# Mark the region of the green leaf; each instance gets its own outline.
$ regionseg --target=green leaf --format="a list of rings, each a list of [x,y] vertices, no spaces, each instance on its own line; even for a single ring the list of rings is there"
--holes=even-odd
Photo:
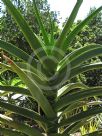
[[[85,62],[85,61],[90,59],[94,57],[102,55],[102,46],[100,45],[96,47],[96,45],[91,45],[90,48],[86,48],[85,46],[85,52],[82,52],[84,48],[82,48],[78,50],[74,53],[76,54],[80,52],[80,53],[79,55],[75,57],[73,53],[69,57],[70,60],[67,59],[67,61],[61,65],[59,71],[56,72],[57,81],[56,84],[57,84],[65,78],[66,79],[62,81],[64,82],[62,83],[67,82],[67,78],[69,81],[72,77],[72,75],[75,76],[74,73],[74,71],[81,72],[79,71],[81,70],[77,71],[78,66],[83,67],[81,64]],[[96,64],[96,65],[95,67],[99,67],[100,66]],[[92,69],[97,69],[97,68],[94,68],[94,67],[94,65]],[[91,48],[92,46],[92,50]],[[81,49],[81,53],[80,51]],[[88,50],[89,49],[91,50]],[[70,57],[71,56],[73,57]]]
[[[55,107],[57,111],[68,105],[74,103],[72,102],[76,102],[85,98],[88,98],[89,97],[102,95],[102,87],[96,87],[92,88],[84,89],[83,91],[74,93],[71,95],[65,96],[59,100],[57,102],[55,106]]]
[[[39,71],[37,71],[33,68],[29,64],[23,63],[22,62],[21,63],[19,62],[19,63],[16,63],[17,65],[20,66],[20,68],[22,68],[23,71],[25,71],[27,75],[28,74],[28,76],[30,76],[32,78],[32,80],[34,80],[36,82],[36,84],[40,85],[45,86],[47,81],[46,81],[47,79],[45,81],[45,78],[44,75],[41,74],[41,72],[39,73]],[[2,63],[0,63],[0,65],[2,67],[3,70],[1,72],[5,72],[6,70],[9,70],[14,72],[10,66]],[[42,77],[43,76],[43,77]]]
[[[1,40],[0,41],[0,48],[1,48],[9,53],[14,56],[22,60],[23,60],[23,61],[28,63],[28,60],[31,59],[32,60],[32,64],[36,69],[37,63],[32,57],[22,50],[18,48],[14,45]]]
[[[7,96],[7,94],[9,94],[9,92],[4,92],[2,93],[0,92],[0,97],[2,97],[2,96]],[[0,90],[1,91],[1,90]]]
[[[75,77],[75,76],[88,71],[97,69],[101,69],[102,67],[102,63],[94,63],[96,64],[85,65],[77,67],[71,70],[71,72],[69,78],[70,79],[74,77]]]
[[[63,57],[57,54],[59,53],[56,53],[56,48],[59,48],[63,50],[64,52],[63,48],[64,50],[64,43],[66,39],[66,37],[68,33],[70,30],[71,26],[72,26],[74,21],[76,17],[80,7],[83,1],[84,0],[78,0],[69,18],[63,30],[62,31],[62,32],[54,47],[53,51],[55,51],[53,53],[56,58],[60,60],[61,57]]]
[[[52,54],[52,49],[55,43],[54,35],[54,31],[55,27],[54,20],[53,21],[49,12],[50,25],[51,28],[51,32],[50,40],[51,48],[51,52]]]
[[[33,33],[33,32],[30,28],[29,26],[23,17],[20,13],[14,6],[10,0],[2,0],[7,7],[9,11],[13,17],[23,33],[26,39],[30,45],[33,50],[35,54],[39,59],[42,65],[46,68],[47,68],[45,64],[43,62],[42,58],[47,56],[46,55],[46,54],[43,48],[43,42],[42,44],[35,33]],[[41,51],[39,52],[36,50],[41,49]]]
[[[11,67],[5,64],[0,62],[0,74],[8,70],[12,71]]]
[[[22,124],[24,123],[20,123],[18,122],[13,120],[13,119],[3,115],[0,115],[0,122],[7,125],[12,127],[21,132],[28,135],[29,136],[42,136],[44,135],[40,133],[40,131],[36,130],[38,129],[32,128],[28,125]]]
[[[88,51],[83,53],[83,54],[78,57],[75,58],[77,59],[74,59],[74,60],[70,62],[71,68],[72,68],[76,67],[80,65],[84,62],[94,57],[102,55],[102,47],[98,47],[100,48],[96,48],[92,50],[90,50]]]
[[[87,118],[89,118],[97,114],[102,113],[102,108],[94,108],[90,109],[86,110],[88,111],[84,111],[69,118],[64,120],[63,119],[61,123],[60,121],[60,124],[57,126],[61,127],[59,126],[64,126],[77,122]]]
[[[62,71],[64,72],[60,72],[56,73],[59,74],[57,79],[55,83],[56,84],[60,83],[60,80],[61,82],[64,77],[66,79],[64,80],[63,81],[63,85],[65,83],[74,77],[75,77],[80,74],[91,70],[100,69],[102,68],[102,63],[101,62],[99,63],[92,64],[86,65],[82,65],[78,67],[76,67],[72,69],[68,69],[67,71],[65,70]]]
[[[100,69],[102,68],[102,63],[96,63],[94,64],[86,65],[82,65],[78,67],[76,67],[72,69],[70,68],[72,67],[68,67],[68,69],[64,68],[61,72],[57,72],[56,77],[57,75],[57,79],[55,83],[56,84],[57,84],[61,82],[62,82],[62,84],[66,83],[68,81],[74,77],[75,77],[80,74],[91,70]],[[63,83],[62,81],[63,79]]]
[[[22,62],[16,62],[17,67],[18,66],[25,71],[29,71],[30,74],[30,72],[36,75],[40,78],[42,79],[40,80],[47,81],[48,80],[45,74],[40,71],[38,70],[40,69],[34,69],[36,68],[32,67],[33,66],[28,63]],[[36,65],[36,67],[37,67],[37,66]]]
[[[48,86],[49,87],[46,80],[45,80],[45,78],[42,77],[40,73],[37,73],[36,74],[33,72],[34,70],[32,70],[32,67],[30,69],[29,66],[27,67],[28,66],[23,64],[23,66],[22,66],[22,63],[20,63],[20,65],[18,63],[15,63],[20,66],[20,68],[23,68],[22,70],[34,81],[35,81],[35,82],[41,88],[42,86]],[[10,66],[5,64],[6,64],[0,63],[1,68],[2,67],[3,71],[2,72],[5,72],[6,70],[9,70],[14,72]],[[26,94],[26,92],[20,92],[18,91],[18,93],[24,94],[24,95],[29,95],[29,94]],[[48,94],[48,91],[46,91],[46,90],[44,91],[45,93]],[[19,83],[17,83],[17,85],[21,84],[21,81]],[[25,67],[26,66],[26,67]],[[24,68],[25,68],[25,69]],[[39,74],[40,74],[40,75]],[[7,90],[6,90],[7,91]],[[17,93],[17,92],[16,93]],[[2,94],[1,95],[2,95]]]
[[[3,68],[7,69],[8,70],[12,70],[10,66],[0,62],[0,67]]]
[[[71,104],[66,108],[65,109],[60,115],[61,117],[62,115],[67,113],[67,114],[71,112],[72,110],[80,108],[84,106],[90,107],[89,106],[101,105],[102,103],[102,101],[94,101],[90,102],[84,101],[79,101]]]
[[[64,48],[65,51],[67,47],[68,49],[68,47],[78,33],[82,30],[84,26],[90,22],[92,18],[93,19],[102,9],[102,6],[100,7],[90,15],[83,21],[70,33],[66,39],[63,49]]]
[[[9,136],[19,136],[17,135],[22,136],[27,136],[25,134],[21,134],[21,133],[10,129],[4,128],[0,126],[0,135]]]
[[[70,92],[71,90],[80,88],[84,89],[89,88],[87,86],[82,83],[71,83],[69,84],[64,86],[60,89],[58,90],[58,94],[57,99],[58,99],[64,95]]]
[[[67,109],[66,107],[64,111],[62,111],[62,112],[60,116],[61,116],[67,113],[67,114],[74,110],[75,109],[77,109],[85,105],[86,105],[87,102],[85,101],[80,101],[76,102],[72,104],[68,105]]]
[[[55,118],[55,114],[50,104],[45,96],[44,96],[42,91],[30,77],[28,77],[28,75],[24,72],[12,61],[8,58],[6,57],[5,59],[10,62],[11,67],[13,70],[14,71],[18,74],[22,81],[24,81],[24,82],[29,89],[30,92],[32,96],[39,104],[47,116],[47,117],[51,118]]]
[[[62,133],[63,135],[64,136],[64,135],[67,136],[68,134],[73,134],[75,132],[70,131],[76,126],[78,126],[76,125],[80,122],[75,122],[77,123],[74,123],[66,128],[64,132]],[[79,131],[80,126],[78,129]],[[72,132],[73,133],[71,133],[71,132]]]
[[[33,0],[35,13],[36,13],[37,20],[39,24],[40,28],[42,32],[43,37],[45,44],[45,48],[47,51],[48,54],[48,51],[46,47],[47,45],[48,47],[50,43],[49,42],[48,35],[46,31],[42,22],[38,8],[37,8],[35,0]]]
[[[1,40],[0,41],[0,48],[1,48],[9,53],[14,56],[24,61],[23,62],[23,63],[18,62],[20,63],[17,62],[17,65],[21,65],[19,66],[23,65],[23,67],[27,68],[31,68],[29,69],[32,70],[32,68],[34,73],[38,73],[42,75],[45,75],[44,72],[45,74],[45,70],[43,69],[42,68],[43,73],[37,69],[38,62],[34,59],[33,58],[32,56],[27,54],[27,53],[22,50],[18,48],[14,45]],[[29,65],[29,60],[31,60],[31,62]]]
[[[24,71],[28,76],[29,78],[30,76],[31,80],[33,80],[39,87],[40,88],[41,88],[40,85],[43,86],[47,86],[47,81],[44,80],[44,77],[42,80],[40,76],[36,74],[31,71],[24,69],[21,70]]]
[[[22,87],[9,86],[1,86],[0,84],[0,89],[1,91],[5,91],[6,93],[9,92],[13,92],[13,93],[26,95],[31,97],[31,95],[28,89],[20,88]]]
[[[6,71],[8,70],[4,68],[0,68],[0,74]]]
[[[42,117],[37,113],[31,110],[24,108],[16,106],[12,104],[6,103],[2,101],[0,101],[0,107],[1,107],[7,110],[11,111],[15,113],[23,116],[36,121],[37,119],[37,121],[41,121],[41,122],[45,123],[48,121]]]
[[[102,45],[96,44],[90,44],[92,45],[88,45],[75,50],[67,55],[61,60],[59,64],[60,68],[61,69],[65,67],[67,65],[71,65],[72,68],[71,62],[73,62],[74,61],[75,62],[79,57],[80,59],[80,55],[81,57],[82,55],[87,53],[87,52],[91,53],[89,52],[92,51],[93,49],[93,51],[98,48],[100,48],[98,47],[102,48]],[[77,63],[74,64],[77,65]],[[94,54],[94,53],[93,52],[93,54]],[[83,57],[83,59],[84,59],[84,58]]]
[[[19,66],[32,80],[39,86],[39,88],[45,87],[45,86],[50,89],[50,86],[48,84],[48,79],[43,73],[38,70],[36,71],[31,65],[24,63],[20,62],[22,63],[18,62],[16,63],[18,67]],[[47,95],[51,95],[51,90],[49,93],[49,90],[44,90],[44,93]],[[52,93],[53,95],[53,92]]]
[[[87,118],[81,121],[77,121],[79,122],[74,123],[69,127],[67,127],[65,131],[64,130],[63,135],[66,134],[72,134],[78,131],[80,127],[82,127],[84,125],[88,124],[91,119],[89,121],[88,119],[90,118]]]

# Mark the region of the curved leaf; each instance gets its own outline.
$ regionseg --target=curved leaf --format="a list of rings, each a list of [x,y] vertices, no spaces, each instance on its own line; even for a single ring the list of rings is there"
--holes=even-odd
[[[92,50],[90,50],[86,52],[85,52],[81,55],[80,56],[75,58],[74,60],[70,62],[71,68],[72,68],[76,67],[80,65],[84,62],[94,57],[102,55],[102,46],[97,48],[96,48]]]
[[[11,136],[19,136],[17,135],[22,136],[27,136],[25,134],[21,134],[21,133],[13,130],[4,128],[0,126],[0,135]]]
[[[78,67],[75,68],[71,70],[71,72],[69,78],[70,79],[74,77],[75,77],[75,76],[88,71],[97,69],[101,69],[102,67],[102,63],[94,63],[96,64],[85,65]]]
[[[22,81],[24,81],[24,82],[29,89],[30,92],[32,96],[39,104],[47,116],[47,117],[51,118],[55,118],[56,115],[55,114],[50,104],[45,96],[44,96],[42,91],[35,83],[29,76],[28,78],[28,75],[24,72],[11,60],[5,56],[4,57],[8,62],[13,70],[18,74]]]
[[[69,135],[75,133],[71,131],[76,125],[78,125],[79,122],[75,122],[77,123],[74,123],[66,128],[64,132],[63,133],[62,132],[63,136],[65,135],[66,136],[69,134]],[[79,131],[79,128],[78,129]],[[71,134],[71,132],[72,132],[72,133]]]
[[[0,97],[2,97],[2,96],[7,96],[7,94],[9,94],[9,92],[4,92],[2,93],[0,92]],[[1,90],[0,90],[1,91]]]
[[[90,44],[92,45],[88,45],[75,50],[67,55],[61,60],[59,64],[60,68],[61,69],[65,67],[65,66],[69,64],[72,65],[70,63],[74,61],[72,60],[76,61],[75,60],[88,51],[89,51],[93,50],[94,52],[94,48],[95,49],[99,47],[102,47],[102,45],[96,44]]]
[[[73,76],[75,76],[74,71],[76,71],[78,66],[80,66],[80,64],[82,68],[83,66],[81,64],[85,62],[85,61],[90,59],[94,57],[102,55],[102,46],[97,46],[96,48],[95,44],[93,47],[92,45],[92,49],[90,48],[90,50],[88,50],[89,48],[84,47],[86,48],[84,49],[87,49],[87,51],[85,50],[85,52],[81,52],[80,57],[79,55],[75,57],[74,56],[74,60],[73,57],[71,59],[70,56],[69,57],[71,60],[68,61],[68,58],[67,61],[63,64],[61,65],[62,69],[60,67],[59,71],[56,72],[57,81],[56,79],[57,82],[55,83],[57,84],[65,77],[66,77],[65,80],[64,82],[63,80],[63,83],[67,81],[68,78],[69,80],[72,76],[73,73]],[[78,53],[81,49],[82,50],[85,48],[82,48],[78,50]],[[97,63],[95,67],[99,67],[99,66]],[[94,68],[94,67],[91,69],[96,69],[98,68]],[[79,72],[80,74],[80,69]],[[73,54],[71,55],[73,56]]]
[[[28,59],[32,58],[30,59],[32,60],[32,64],[36,69],[37,63],[32,57],[22,50],[13,45],[13,44],[5,42],[5,41],[0,40],[0,48],[1,48],[9,53],[14,56],[28,63]]]
[[[45,85],[46,86],[49,88],[51,87],[49,86],[48,85],[48,81],[47,77],[41,72],[39,70],[35,70],[31,65],[25,63],[19,62],[15,63],[18,65],[16,66],[19,66],[22,70],[23,71],[27,74],[27,76],[31,78],[39,87],[40,88],[42,89]],[[46,90],[43,91],[47,93],[45,94],[48,94],[48,91]]]
[[[42,78],[42,76],[41,71],[39,74],[39,71],[35,71],[33,68],[28,65],[24,64],[26,63],[18,62],[20,63],[16,63],[21,69],[22,67],[22,69],[32,80],[36,82],[36,84],[40,86],[41,85],[42,86],[46,86],[47,85],[47,81],[45,80],[48,80],[44,78],[44,74]],[[4,72],[8,70],[9,70],[14,72],[10,66],[2,63],[0,63],[1,68],[2,66],[2,71],[0,72]]]
[[[36,74],[36,72],[33,68],[33,67],[28,64],[21,62],[17,62],[16,64],[29,76],[32,80],[36,82],[36,83],[41,89],[42,87],[43,86],[47,86],[48,89],[49,87],[49,90],[44,90],[44,93],[47,95],[51,95],[52,94],[53,96],[53,92],[50,91],[49,93],[50,88],[51,87],[47,84],[47,80],[45,76],[41,74],[43,73],[40,72],[40,74],[38,70]],[[2,63],[0,63],[0,65],[3,69],[3,72],[7,70],[13,71],[14,72],[10,66]],[[19,90],[17,93],[17,90],[15,90],[17,94],[18,93],[26,95],[30,95],[28,94],[25,93],[27,92],[21,92],[23,91],[19,92]],[[4,90],[9,92],[10,88],[9,90],[5,89],[7,90]],[[20,88],[21,90],[23,89],[21,88]],[[12,91],[13,93],[13,88]],[[18,82],[17,84],[19,84]]]
[[[1,68],[5,68],[7,70],[12,70],[10,66],[0,62],[0,66]]]
[[[38,73],[39,72],[37,68],[38,63],[35,59],[34,60],[32,56],[27,54],[27,53],[13,45],[13,44],[8,43],[4,41],[0,40],[0,48],[1,48],[9,53],[14,56],[24,61],[27,66],[25,67],[28,68],[32,68],[29,70],[33,69],[34,73]],[[17,64],[21,66],[21,65],[20,61],[19,64],[17,61]],[[29,65],[29,60],[32,60],[30,64]],[[43,69],[42,70],[45,74],[45,70]],[[44,76],[44,74],[40,72],[41,76],[43,74]]]
[[[69,84],[64,86],[60,89],[58,91],[58,98],[57,96],[58,99],[72,90],[75,89],[81,88],[84,89],[89,88],[87,86],[82,83],[71,83]]]
[[[93,108],[91,109],[86,110],[88,111],[84,111],[69,118],[64,120],[63,119],[61,123],[60,121],[60,124],[57,126],[61,127],[59,126],[65,126],[69,124],[77,122],[87,118],[89,118],[97,114],[102,113],[102,108]]]
[[[102,55],[102,46],[98,47],[97,45],[97,48],[94,48],[86,51],[81,54],[79,55],[81,56],[76,56],[72,61],[68,60],[68,65],[66,61],[66,65],[64,64],[65,67],[61,70],[61,73],[62,75],[64,70],[65,72],[67,68],[70,67],[70,71],[74,68],[79,66],[86,61],[94,57]]]
[[[12,71],[11,67],[7,65],[0,62],[0,74],[8,70]]]
[[[72,68],[74,69],[69,68],[67,71],[66,68],[62,70],[62,71],[57,73],[56,76],[57,74],[57,79],[55,83],[56,84],[60,83],[62,80],[63,79],[64,79],[62,84],[66,83],[68,81],[72,78],[82,73],[86,72],[90,70],[101,69],[102,67],[102,63],[97,63],[93,64],[87,65],[82,65],[78,67]]]
[[[35,120],[40,121],[44,123],[45,123],[48,121],[42,117],[37,113],[31,110],[24,108],[20,107],[7,103],[6,103],[2,101],[0,101],[0,107],[1,107],[8,110],[20,115],[21,115],[28,118]]]
[[[37,69],[36,69],[33,67],[31,67],[33,66],[28,63],[22,62],[16,62],[16,65],[20,67],[22,69],[26,71],[29,71],[30,74],[30,72],[36,75],[40,78],[42,79],[40,80],[47,81],[47,79],[46,75]]]
[[[63,135],[66,134],[72,134],[78,131],[80,127],[81,127],[89,123],[91,119],[87,118],[85,119],[81,120],[83,121],[79,121],[75,123],[74,123],[69,127],[67,127],[65,131],[64,130]]]
[[[70,131],[70,133],[74,133],[78,131],[80,127],[81,127],[89,123],[91,119],[87,120],[89,119],[87,118],[85,119],[84,119],[81,121],[77,122],[75,126],[73,126],[73,127]]]
[[[4,68],[0,68],[0,74],[6,71],[8,70]]]
[[[76,102],[70,105],[66,108],[65,109],[60,115],[61,117],[62,115],[67,113],[67,114],[71,112],[72,110],[80,108],[84,106],[90,106],[101,105],[102,103],[102,101],[94,101],[90,102],[84,101],[80,101]]]
[[[20,88],[22,87],[9,86],[1,86],[0,84],[0,91],[5,91],[6,93],[9,92],[13,92],[14,93],[26,95],[31,97],[31,95],[28,89]]]
[[[21,132],[28,135],[29,136],[42,136],[44,135],[40,133],[40,131],[36,130],[38,129],[32,128],[29,126],[22,123],[20,123],[16,121],[13,120],[13,119],[6,116],[0,114],[0,122],[7,125],[12,127]]]
[[[85,89],[83,91],[79,92],[77,92],[71,95],[65,96],[59,100],[57,102],[55,106],[55,107],[57,111],[68,105],[74,103],[72,102],[76,102],[85,98],[89,97],[102,95],[102,87],[95,87],[91,88]]]

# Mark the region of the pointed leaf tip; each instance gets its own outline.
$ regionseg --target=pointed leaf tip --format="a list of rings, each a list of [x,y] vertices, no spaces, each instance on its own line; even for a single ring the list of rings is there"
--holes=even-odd
[[[3,55],[3,57],[7,62],[9,65],[13,64],[13,62],[10,58],[5,55]]]

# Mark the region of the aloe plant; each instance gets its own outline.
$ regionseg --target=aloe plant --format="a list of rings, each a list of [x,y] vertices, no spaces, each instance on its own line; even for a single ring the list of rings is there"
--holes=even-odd
[[[43,23],[41,19],[40,12],[37,7],[35,0],[33,0],[34,6],[34,11],[36,14],[37,19],[43,36],[43,40],[34,33],[29,26],[21,14],[14,6],[10,0],[2,0],[6,6],[8,10],[18,25],[32,49],[33,53],[30,55],[10,43],[0,40],[0,48],[6,51],[12,55],[18,57],[21,61],[16,63],[5,55],[2,56],[6,60],[7,64],[0,63],[1,71],[3,72],[7,70],[10,70],[18,74],[20,78],[25,84],[27,88],[25,89],[21,87],[5,86],[0,86],[0,90],[7,92],[12,92],[16,94],[21,94],[25,96],[25,97],[29,97],[35,100],[43,111],[43,115],[34,111],[4,102],[5,101],[0,101],[0,107],[12,112],[23,116],[35,121],[42,128],[42,132],[38,129],[30,126],[27,124],[18,122],[11,118],[0,114],[0,132],[4,135],[12,135],[44,136],[44,135],[51,136],[68,136],[78,131],[80,127],[87,123],[89,119],[102,112],[102,108],[95,108],[94,104],[95,105],[100,105],[100,102],[96,101],[92,103],[85,101],[87,97],[88,98],[102,95],[102,86],[94,87],[88,87],[82,83],[71,83],[71,79],[80,74],[87,71],[94,69],[98,69],[102,67],[102,63],[98,63],[86,65],[84,63],[85,61],[102,54],[102,45],[98,45],[92,44],[78,49],[66,55],[66,53],[72,42],[75,37],[86,24],[102,10],[102,6],[100,7],[94,12],[84,20],[70,32],[70,28],[71,28],[73,24],[83,0],[78,0],[69,18],[58,39],[54,41],[53,28],[51,34],[51,38],[48,37],[48,33],[45,29]],[[76,109],[85,105],[91,105],[91,110],[89,107],[86,111],[82,111],[73,115],[70,115],[71,112]],[[13,129],[5,129],[1,124],[6,124]],[[94,134],[98,136],[102,133],[101,129],[99,132],[97,130]],[[37,60],[33,58],[36,56]],[[92,134],[87,135],[93,135]]]

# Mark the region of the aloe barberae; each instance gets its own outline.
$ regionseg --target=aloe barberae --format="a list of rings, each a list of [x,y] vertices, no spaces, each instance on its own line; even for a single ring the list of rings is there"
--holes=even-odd
[[[68,136],[78,131],[80,127],[87,123],[89,118],[91,118],[97,114],[102,113],[102,107],[96,108],[92,105],[99,105],[102,103],[95,100],[92,104],[84,99],[88,98],[102,95],[102,86],[94,87],[88,87],[82,83],[78,82],[74,83],[68,82],[74,77],[82,73],[90,70],[102,68],[102,63],[97,63],[93,64],[85,65],[85,61],[102,54],[102,45],[91,44],[87,46],[78,49],[66,55],[66,53],[76,35],[80,32],[85,25],[102,10],[102,6],[100,7],[74,28],[74,30],[70,31],[81,5],[84,0],[78,0],[75,6],[58,39],[54,41],[53,31],[49,40],[48,33],[44,27],[43,23],[41,19],[40,11],[38,9],[36,5],[36,1],[33,0],[34,7],[34,11],[43,36],[43,40],[39,37],[33,32],[24,18],[21,14],[15,7],[10,0],[2,0],[5,5],[19,27],[34,53],[30,55],[10,43],[0,40],[0,48],[6,51],[10,54],[19,58],[21,61],[17,63],[12,60],[3,54],[3,58],[8,62],[6,64],[0,63],[1,72],[8,70],[15,72],[25,84],[27,88],[25,89],[20,87],[4,86],[0,86],[0,90],[8,93],[22,94],[26,97],[29,97],[35,100],[43,111],[43,115],[36,112],[30,109],[26,109],[0,100],[0,107],[6,110],[25,117],[35,121],[42,128],[42,132],[37,128],[32,127],[27,124],[18,122],[4,115],[0,115],[0,133],[4,135],[12,136],[17,135],[26,136],[45,136],[43,135],[52,136]],[[90,108],[85,111],[80,112],[66,118],[65,119],[65,115],[80,107],[83,107],[83,105],[91,106],[92,110]],[[13,129],[9,129],[4,128],[2,124],[7,125]],[[95,132],[92,134],[97,134],[97,136],[101,133],[101,129],[99,132]],[[34,54],[37,58],[37,62],[34,58]]]

